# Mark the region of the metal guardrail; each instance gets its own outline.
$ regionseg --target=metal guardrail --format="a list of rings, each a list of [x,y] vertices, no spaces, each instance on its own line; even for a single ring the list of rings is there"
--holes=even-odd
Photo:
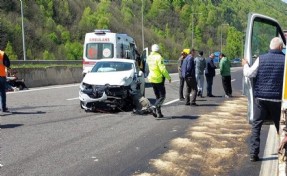
[[[25,60],[27,61],[21,60],[11,60],[11,65],[15,65],[32,64],[45,64],[50,65],[48,64],[53,65],[71,65],[82,64],[82,60]]]

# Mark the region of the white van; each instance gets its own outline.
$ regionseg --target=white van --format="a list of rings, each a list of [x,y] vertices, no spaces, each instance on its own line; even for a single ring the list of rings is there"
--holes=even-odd
[[[90,71],[95,64],[98,59],[109,58],[121,58],[137,60],[140,57],[138,52],[136,50],[136,45],[134,39],[126,34],[114,33],[113,33],[109,30],[94,30],[96,31],[90,33],[86,33],[85,38],[84,44],[83,59],[83,75]]]

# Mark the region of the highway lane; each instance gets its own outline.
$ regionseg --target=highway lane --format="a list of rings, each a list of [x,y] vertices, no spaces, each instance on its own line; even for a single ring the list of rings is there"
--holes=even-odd
[[[7,102],[12,114],[1,115],[1,162],[4,166],[0,170],[2,175],[125,175],[130,175],[134,173],[152,172],[159,173],[158,169],[152,165],[150,159],[156,158],[172,149],[170,141],[188,135],[191,126],[198,126],[203,114],[208,114],[212,112],[217,112],[219,107],[227,100],[231,105],[236,99],[236,104],[244,102],[245,98],[241,98],[241,84],[242,72],[241,68],[233,68],[232,73],[232,84],[235,98],[228,100],[220,96],[224,96],[220,77],[216,76],[214,83],[214,94],[219,96],[214,98],[199,98],[197,103],[201,106],[192,108],[178,101],[178,74],[172,74],[173,83],[166,83],[167,97],[163,111],[164,115],[174,117],[170,120],[156,120],[151,116],[141,116],[133,115],[129,112],[109,113],[87,113],[80,109],[78,97],[79,84],[66,85],[32,89],[27,91],[8,93]],[[236,167],[217,171],[224,174],[232,173],[244,167],[243,163],[248,160],[248,156],[244,155],[243,159],[239,160]],[[146,97],[154,102],[152,90],[149,86],[146,90]],[[249,130],[249,126],[241,113],[240,115],[245,131]],[[205,166],[194,169],[186,169],[191,173],[200,173]],[[247,154],[248,145],[244,142],[241,153]],[[260,164],[252,166],[253,172],[260,172]],[[224,159],[224,164],[228,165],[229,161]],[[206,146],[201,150],[206,150],[211,146]],[[216,173],[213,169],[208,173]],[[244,107],[245,103],[240,106]]]

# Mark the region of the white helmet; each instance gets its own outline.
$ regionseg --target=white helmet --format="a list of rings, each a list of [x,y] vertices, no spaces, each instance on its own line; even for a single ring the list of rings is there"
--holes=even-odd
[[[155,52],[159,51],[159,45],[155,44],[153,44],[151,50],[153,51],[151,52]]]

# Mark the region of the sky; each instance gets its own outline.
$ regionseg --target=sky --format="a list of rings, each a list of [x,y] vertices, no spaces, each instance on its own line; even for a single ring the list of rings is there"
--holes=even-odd
[[[281,0],[286,3],[287,3],[287,0]]]

